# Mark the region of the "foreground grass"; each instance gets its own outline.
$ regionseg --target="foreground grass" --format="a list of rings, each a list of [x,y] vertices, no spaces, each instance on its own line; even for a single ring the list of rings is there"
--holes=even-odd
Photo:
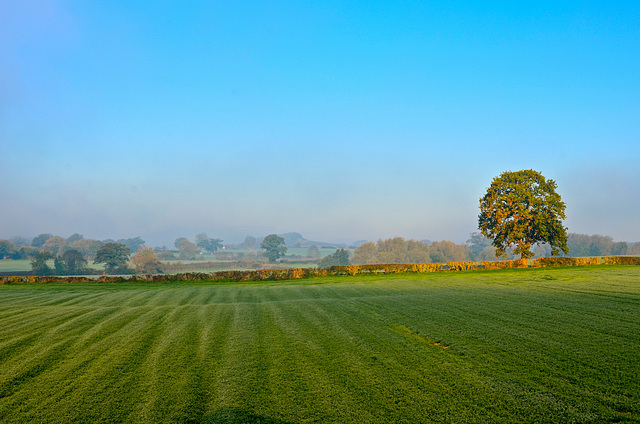
[[[640,422],[640,267],[595,266],[578,268],[489,271],[411,275],[327,278],[292,282],[231,284],[171,283],[0,286],[0,422],[247,422],[270,423],[334,422],[580,422]]]

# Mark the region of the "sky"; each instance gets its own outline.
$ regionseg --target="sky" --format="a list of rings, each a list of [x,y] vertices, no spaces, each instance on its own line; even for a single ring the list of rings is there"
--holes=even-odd
[[[554,180],[566,206],[568,232],[609,235],[620,241],[640,241],[640,1],[346,1],[129,1],[0,0],[0,238],[51,233],[65,237],[77,232],[98,239],[142,236],[149,245],[171,245],[177,236],[192,238],[200,231],[232,243],[253,236],[296,231],[313,240],[345,242],[393,237],[464,242],[477,228],[478,205],[492,179],[507,170],[533,169]]]

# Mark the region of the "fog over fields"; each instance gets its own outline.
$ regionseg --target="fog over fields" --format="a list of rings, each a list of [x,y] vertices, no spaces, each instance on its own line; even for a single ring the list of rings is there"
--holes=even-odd
[[[231,4],[130,2],[86,3],[59,0],[0,2],[0,198],[0,237],[80,233],[95,239],[141,237],[150,245],[171,245],[176,237],[206,232],[234,244],[252,236],[295,231],[314,241],[349,242],[400,236],[417,239],[465,241],[477,228],[478,202],[493,178],[506,170],[533,169],[556,181],[566,207],[569,232],[607,235],[621,241],[640,241],[640,118],[640,24],[640,3],[618,2],[512,4],[465,2],[448,5],[414,2],[253,3],[240,0]]]

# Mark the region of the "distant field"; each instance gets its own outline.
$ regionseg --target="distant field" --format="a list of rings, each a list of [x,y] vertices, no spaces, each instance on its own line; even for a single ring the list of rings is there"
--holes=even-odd
[[[0,273],[17,272],[23,272],[32,270],[31,264],[31,260],[25,259],[19,260],[0,260]],[[88,266],[93,269],[100,270],[104,270],[104,264],[95,264],[91,261],[89,261]],[[54,267],[54,260],[50,260],[46,263],[53,269]]]
[[[22,272],[31,270],[31,260],[0,260],[0,272],[10,272],[17,271]],[[53,265],[53,261],[50,261],[52,267]]]
[[[215,284],[211,283],[45,284],[0,286],[0,423],[44,422],[250,422],[263,423],[354,422],[363,423],[420,422],[477,423],[640,422],[640,266],[593,266],[448,273],[326,278],[273,283]]]

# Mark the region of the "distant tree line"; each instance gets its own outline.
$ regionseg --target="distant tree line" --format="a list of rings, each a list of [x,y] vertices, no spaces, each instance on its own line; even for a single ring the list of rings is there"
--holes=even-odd
[[[145,242],[141,237],[115,240],[109,239],[105,240],[85,239],[83,235],[76,233],[67,238],[45,233],[34,237],[29,243],[26,239],[19,237],[14,237],[8,240],[0,240],[0,259],[27,259],[31,260],[32,273],[36,275],[86,275],[106,273],[115,274],[131,274],[137,271],[128,266],[128,262],[131,254],[140,251]],[[89,264],[90,260],[95,264],[104,264],[104,271],[91,268]]]
[[[459,244],[449,241],[437,241],[429,244],[421,241],[413,240],[406,240],[401,237],[396,237],[362,244],[355,249],[350,263],[358,265],[390,263],[422,263],[460,261],[493,261],[503,259],[515,259],[514,251],[506,248],[506,256],[501,258],[496,255],[496,248],[491,245],[491,240],[477,232],[472,233],[466,244]],[[635,255],[640,254],[640,243],[628,244],[624,242],[614,242],[610,236],[569,233],[567,242],[569,250],[567,254],[560,252],[559,256],[573,257]],[[547,244],[542,243],[533,246],[534,258],[552,257],[552,247]]]
[[[218,261],[251,262],[252,267],[257,266],[261,259],[274,263],[284,258],[287,251],[285,240],[274,234],[265,237],[259,246],[256,238],[249,236],[234,248],[246,247],[247,252],[224,251],[221,239],[207,237],[206,233],[197,234],[193,242],[184,237],[175,240],[176,252],[163,247],[154,249],[144,245],[145,241],[139,237],[115,240],[104,240],[86,239],[80,234],[76,233],[65,239],[51,234],[41,234],[30,241],[20,237],[13,237],[8,240],[0,240],[0,260],[31,259],[32,273],[38,275],[68,275],[111,274],[159,274],[167,264],[160,261],[191,260],[197,258],[199,253],[215,254]],[[506,258],[496,258],[496,249],[491,245],[491,241],[479,232],[474,232],[463,245],[448,241],[425,241],[409,240],[399,237],[363,243],[351,253],[348,249],[339,249],[321,259],[320,249],[314,245],[307,248],[306,257],[320,268],[350,264],[359,265],[389,263],[429,263],[459,261],[492,261],[500,259],[514,259],[513,250],[506,249]],[[559,256],[581,257],[596,256],[640,255],[640,243],[615,242],[610,236],[569,233],[567,241],[569,252]],[[552,247],[544,243],[538,243],[531,247],[536,258],[552,256]],[[103,264],[103,269],[92,269],[91,265]]]
[[[55,256],[61,256],[67,251],[72,250],[76,250],[82,254],[87,260],[93,260],[95,257],[99,248],[106,243],[116,243],[123,244],[128,247],[131,252],[135,253],[139,247],[144,245],[145,241],[140,237],[115,240],[109,239],[105,240],[85,239],[83,235],[76,233],[65,239],[65,238],[51,234],[41,234],[32,239],[30,243],[25,239],[21,237],[13,237],[8,240],[0,240],[0,259],[31,259],[39,252],[48,252]]]
[[[471,259],[471,250],[469,246],[456,244],[450,241],[437,241],[430,244],[421,241],[413,240],[406,240],[401,237],[396,237],[383,240],[378,240],[376,243],[372,242],[363,243],[355,249],[351,261],[352,264],[359,265],[393,263],[422,263],[456,261],[463,261]]]

